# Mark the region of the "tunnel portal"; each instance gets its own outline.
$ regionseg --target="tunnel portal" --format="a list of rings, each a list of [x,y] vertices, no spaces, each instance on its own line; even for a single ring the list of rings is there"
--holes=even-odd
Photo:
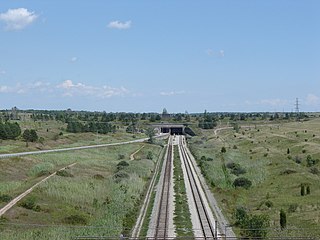
[[[165,124],[161,125],[157,125],[157,127],[160,131],[162,133],[170,133],[172,135],[184,135],[185,133],[185,127],[184,125],[172,124]]]

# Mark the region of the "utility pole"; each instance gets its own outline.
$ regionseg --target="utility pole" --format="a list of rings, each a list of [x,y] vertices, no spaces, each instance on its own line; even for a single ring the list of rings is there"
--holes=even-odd
[[[299,100],[300,99],[296,98],[295,108],[296,116],[297,121],[299,121],[300,117],[299,114],[300,116],[299,111]]]

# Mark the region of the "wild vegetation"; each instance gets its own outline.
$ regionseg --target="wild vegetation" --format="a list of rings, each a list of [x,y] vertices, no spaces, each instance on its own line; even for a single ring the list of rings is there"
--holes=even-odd
[[[320,195],[320,177],[319,173],[320,145],[320,118],[308,117],[299,121],[295,119],[289,120],[289,115],[287,115],[268,118],[268,122],[255,121],[246,119],[242,121],[237,120],[230,128],[227,124],[230,120],[230,116],[222,121],[221,127],[226,127],[215,134],[213,130],[201,130],[197,136],[188,140],[192,150],[205,177],[219,201],[224,213],[236,224],[235,210],[244,207],[248,216],[266,216],[270,219],[266,236],[320,236],[319,227],[320,206],[318,199]],[[238,234],[246,235],[251,234],[242,230],[249,227],[244,223],[236,225],[240,228],[235,228]],[[286,215],[286,227],[284,227],[284,214],[282,213],[282,221],[280,225],[279,214],[282,208]]]

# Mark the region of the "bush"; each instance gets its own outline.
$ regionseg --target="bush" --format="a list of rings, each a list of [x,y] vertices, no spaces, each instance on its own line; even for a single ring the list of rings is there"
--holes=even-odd
[[[115,181],[115,182],[119,183],[121,181],[125,179],[128,179],[129,177],[129,175],[125,172],[117,172],[113,177]]]
[[[287,170],[283,170],[280,174],[281,175],[288,175],[294,173],[296,173],[296,171],[291,169],[285,169]]]
[[[233,186],[236,187],[242,187],[246,189],[248,189],[252,186],[252,182],[248,179],[244,177],[240,177],[236,179],[235,179],[233,183]]]
[[[125,167],[129,166],[129,163],[125,161],[120,161],[117,165],[117,171],[123,170]]]
[[[292,213],[296,211],[298,207],[298,204],[294,203],[295,204],[290,204],[288,210],[289,213]]]
[[[67,224],[78,225],[86,225],[88,221],[84,216],[78,215],[71,215],[69,216],[64,218],[64,222]]]
[[[208,156],[207,161],[213,161],[213,158],[209,157]]]
[[[307,162],[307,166],[310,167],[318,163],[320,161],[317,159],[313,159],[311,155],[308,155],[306,160]]]
[[[226,148],[224,147],[221,148],[221,153],[226,153]]]
[[[234,216],[236,220],[235,225],[238,226],[242,226],[244,225],[246,220],[247,220],[248,216],[246,209],[243,207],[237,207],[235,211]]]
[[[35,211],[37,211],[37,212],[41,210],[39,205],[36,205],[36,199],[33,197],[29,197],[27,198],[21,202],[20,202],[19,206],[24,208],[27,209]]]
[[[58,171],[57,171],[56,175],[63,177],[74,177],[72,174],[65,170],[60,170]]]
[[[104,176],[100,174],[97,174],[93,176],[94,179],[99,180],[103,180],[104,178]]]
[[[125,155],[123,154],[118,154],[118,159],[121,160],[125,158]]]
[[[4,194],[0,194],[0,202],[8,202],[12,200],[12,197],[10,195]]]
[[[202,161],[206,161],[206,157],[205,156],[201,156],[200,160]]]
[[[240,174],[245,174],[246,172],[246,170],[239,165],[241,164],[231,162],[229,163],[227,163],[226,167],[230,169],[231,169],[231,173],[237,176],[242,175]]]
[[[148,151],[147,155],[147,159],[152,160],[153,158],[153,153],[150,151]]]
[[[233,145],[233,149],[237,149],[238,147],[235,145]]]
[[[317,175],[319,175],[320,173],[319,169],[315,167],[311,167],[313,168],[310,168],[310,173]]]
[[[273,202],[269,200],[268,199],[265,203],[265,205],[269,208],[273,207]]]
[[[281,229],[285,229],[286,227],[286,214],[283,209],[281,209],[280,214],[280,223]]]

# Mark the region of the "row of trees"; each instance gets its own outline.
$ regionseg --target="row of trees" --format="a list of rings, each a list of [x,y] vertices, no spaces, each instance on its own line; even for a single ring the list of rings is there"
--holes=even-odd
[[[116,126],[109,123],[101,122],[94,122],[84,123],[77,121],[71,121],[69,122],[68,122],[66,131],[74,133],[89,132],[99,133],[102,134],[106,134],[110,132],[115,132],[116,130]]]

